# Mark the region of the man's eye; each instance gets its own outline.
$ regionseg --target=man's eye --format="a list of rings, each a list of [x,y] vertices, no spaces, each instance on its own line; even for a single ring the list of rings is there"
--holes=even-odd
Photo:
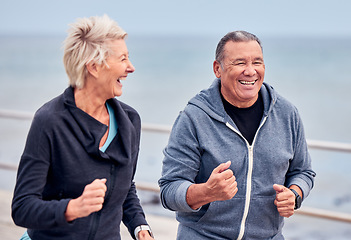
[[[235,65],[240,66],[246,65],[245,64],[245,62],[238,62],[236,63],[235,64]]]

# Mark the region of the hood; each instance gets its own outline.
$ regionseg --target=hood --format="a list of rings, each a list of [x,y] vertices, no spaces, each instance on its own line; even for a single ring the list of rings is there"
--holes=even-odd
[[[217,120],[222,122],[226,122],[228,116],[226,113],[222,102],[220,90],[220,81],[217,77],[208,89],[203,90],[194,97],[188,102],[188,105],[193,105],[201,109],[205,112],[211,117]],[[262,86],[260,91],[262,95],[264,104],[264,116],[268,115],[276,101],[277,95],[273,87],[268,84],[264,82]]]

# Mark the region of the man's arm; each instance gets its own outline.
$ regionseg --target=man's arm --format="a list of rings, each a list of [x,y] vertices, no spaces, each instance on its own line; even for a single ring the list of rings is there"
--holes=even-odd
[[[274,203],[277,207],[277,209],[279,213],[282,217],[289,217],[293,215],[294,214],[295,200],[295,195],[290,189],[293,189],[303,198],[303,194],[301,190],[297,185],[293,185],[288,188],[284,186],[276,184],[274,184],[273,187],[276,192],[276,198],[274,202]]]
[[[193,209],[197,209],[206,204],[214,201],[218,201],[227,200],[233,198],[238,191],[237,184],[235,177],[230,169],[228,169],[231,163],[230,161],[218,165],[212,172],[210,177],[206,183],[197,184],[193,184],[189,186],[186,196],[186,200],[189,206]]]

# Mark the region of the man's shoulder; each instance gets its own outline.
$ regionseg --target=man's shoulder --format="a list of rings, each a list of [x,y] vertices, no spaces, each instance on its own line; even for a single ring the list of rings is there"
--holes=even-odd
[[[289,111],[293,111],[293,112],[297,111],[297,107],[289,100],[283,96],[279,94],[276,94],[276,105],[284,110]]]
[[[273,102],[275,107],[278,107],[284,109],[282,110],[291,111],[296,111],[296,108],[294,104],[289,100],[285,97],[280,94],[273,86],[267,83],[265,83],[263,84],[265,88],[261,89],[267,94],[264,94],[264,99],[265,97],[266,101],[271,101]]]

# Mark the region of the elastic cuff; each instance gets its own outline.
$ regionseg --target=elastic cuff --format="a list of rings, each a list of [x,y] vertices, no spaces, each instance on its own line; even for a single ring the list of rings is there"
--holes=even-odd
[[[303,194],[302,200],[303,200],[309,195],[310,189],[309,185],[302,179],[300,178],[296,178],[294,179],[288,184],[288,188],[290,188],[291,185],[295,185],[299,187],[301,190]]]
[[[55,215],[56,221],[59,226],[68,226],[70,223],[66,221],[65,214],[67,207],[68,204],[71,199],[64,199],[57,202],[57,203]]]
[[[184,182],[178,187],[175,200],[180,209],[179,211],[188,212],[198,212],[201,208],[201,207],[195,210],[191,208],[188,204],[186,200],[187,191],[188,189],[193,183],[189,182],[185,181],[187,182]]]

